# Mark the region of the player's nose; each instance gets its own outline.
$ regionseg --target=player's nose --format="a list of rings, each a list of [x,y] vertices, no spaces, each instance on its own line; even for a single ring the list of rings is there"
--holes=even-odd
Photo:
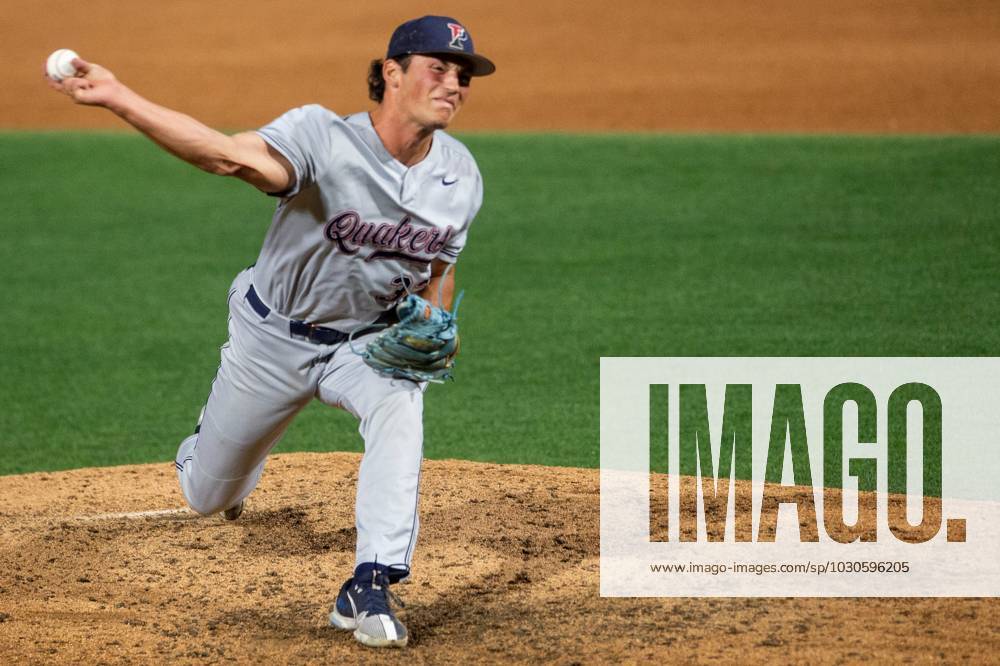
[[[444,87],[450,92],[458,92],[460,88],[460,78],[457,68],[452,68],[447,71],[444,77]]]

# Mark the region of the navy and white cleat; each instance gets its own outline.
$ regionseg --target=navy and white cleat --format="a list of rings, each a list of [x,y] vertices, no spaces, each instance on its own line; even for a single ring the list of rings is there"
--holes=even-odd
[[[353,630],[355,639],[368,647],[402,647],[407,644],[408,636],[406,628],[395,616],[391,607],[392,601],[403,608],[402,601],[389,590],[390,582],[389,568],[378,564],[366,563],[358,566],[353,577],[347,580],[341,588],[333,609],[329,616],[330,625],[339,629]]]

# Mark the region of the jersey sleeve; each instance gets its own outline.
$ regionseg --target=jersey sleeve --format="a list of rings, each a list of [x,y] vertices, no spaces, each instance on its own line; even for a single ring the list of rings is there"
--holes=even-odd
[[[290,162],[295,172],[295,182],[289,189],[274,196],[289,197],[294,196],[317,181],[329,162],[331,154],[330,111],[318,105],[309,105],[290,110],[256,132]]]
[[[483,185],[481,176],[477,170],[475,182],[475,188],[472,199],[472,203],[468,217],[461,229],[450,238],[448,242],[440,252],[438,258],[449,263],[455,263],[466,242],[469,228],[481,208],[483,201]]]

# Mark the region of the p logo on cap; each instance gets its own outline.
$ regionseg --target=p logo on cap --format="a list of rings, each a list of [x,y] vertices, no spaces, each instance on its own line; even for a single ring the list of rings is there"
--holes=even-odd
[[[386,55],[386,59],[396,59],[408,55],[445,55],[458,56],[468,63],[469,75],[474,76],[485,76],[493,73],[497,67],[487,58],[475,52],[472,37],[463,25],[452,17],[428,15],[408,21],[396,28],[390,39]]]
[[[464,50],[463,42],[467,41],[467,36],[465,28],[459,24],[455,23],[448,23],[447,26],[451,31],[451,40],[449,46],[456,49]]]

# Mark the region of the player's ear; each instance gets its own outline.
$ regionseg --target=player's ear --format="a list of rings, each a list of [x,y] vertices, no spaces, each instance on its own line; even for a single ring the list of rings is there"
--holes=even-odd
[[[401,82],[403,71],[401,65],[393,59],[387,59],[383,62],[382,71],[383,77],[386,83],[386,87],[398,88]]]

